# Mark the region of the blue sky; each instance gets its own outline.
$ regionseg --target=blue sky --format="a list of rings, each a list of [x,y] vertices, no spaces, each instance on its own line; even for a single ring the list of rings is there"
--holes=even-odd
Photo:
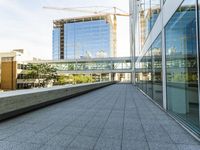
[[[104,6],[115,6],[128,12],[129,5],[129,0],[0,0],[0,17],[1,21],[0,26],[0,51],[5,51],[20,48],[24,49],[28,52],[35,57],[43,58],[47,59],[51,59],[52,45],[52,20],[57,19],[79,16],[90,15],[92,14],[87,14],[64,11],[50,10],[46,10],[42,8],[43,6],[66,7]],[[128,17],[118,17],[118,52],[119,50],[118,56],[125,56],[129,54],[129,21]]]

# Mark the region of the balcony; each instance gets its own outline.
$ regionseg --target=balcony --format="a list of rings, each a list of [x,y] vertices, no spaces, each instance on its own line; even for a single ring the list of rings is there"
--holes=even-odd
[[[150,150],[190,150],[200,150],[200,143],[195,139],[170,117],[141,93],[132,84],[115,84],[88,93],[77,97],[72,98],[62,102],[16,117],[0,123],[0,149],[11,150],[9,149],[20,150],[26,149],[53,150]]]

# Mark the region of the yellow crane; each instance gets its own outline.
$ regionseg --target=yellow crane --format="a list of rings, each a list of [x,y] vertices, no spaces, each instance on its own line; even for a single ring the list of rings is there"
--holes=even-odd
[[[126,17],[130,16],[130,14],[116,7],[112,7],[98,6],[82,7],[74,7],[68,8],[56,7],[45,7],[47,6],[43,7],[44,9],[59,10],[64,11],[68,11],[77,12],[94,14],[101,15],[113,15],[113,44],[114,42],[113,47],[114,56],[116,56],[117,42],[117,16],[122,16]],[[102,9],[104,10],[99,10],[99,12],[97,9]],[[91,10],[92,9],[96,9],[97,10]],[[116,12],[119,11],[120,13]],[[88,10],[89,8],[90,10]]]

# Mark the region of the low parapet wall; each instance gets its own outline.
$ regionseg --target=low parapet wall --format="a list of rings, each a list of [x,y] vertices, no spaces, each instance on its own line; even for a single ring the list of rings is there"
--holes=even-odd
[[[0,94],[0,121],[16,116],[20,114],[34,110],[52,104],[62,101],[66,100],[66,99],[86,93],[96,89],[104,87],[116,83],[114,82],[103,82],[99,83],[86,84],[67,86],[57,87],[38,89],[24,90],[7,92],[3,93]]]

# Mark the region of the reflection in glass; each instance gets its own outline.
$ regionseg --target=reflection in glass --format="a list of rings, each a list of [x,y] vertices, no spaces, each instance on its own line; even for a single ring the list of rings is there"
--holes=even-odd
[[[65,23],[64,28],[64,43],[65,59],[88,58],[103,57],[110,57],[112,52],[111,35],[111,28],[110,23],[109,23],[105,20],[101,19],[103,20],[97,20],[81,22],[69,23]]]
[[[162,81],[162,54],[161,45],[162,47],[161,40],[161,35],[159,35],[157,39],[156,39],[152,45],[152,74],[153,80],[152,78],[153,86],[153,100],[154,100],[159,104],[162,106],[163,106],[163,102]]]
[[[52,55],[53,59],[53,60],[57,60],[60,59],[60,28],[54,28],[53,31],[53,54],[52,52],[53,56]]]
[[[145,30],[145,39],[147,37],[151,29],[151,23],[150,19],[151,13],[150,8],[151,10],[150,0],[145,0],[144,5],[144,16],[145,24],[144,22]]]
[[[162,60],[161,39],[161,35],[159,35],[150,48],[143,57],[140,61],[141,62],[136,62],[136,85],[144,92],[156,102],[162,106],[163,106],[162,81]]]
[[[147,82],[146,75],[147,74],[146,71],[147,67],[146,62],[146,57],[143,57],[141,61],[142,67],[142,72],[141,76],[142,74],[141,80],[142,78],[142,90],[146,93],[147,93],[147,89],[146,80]]]
[[[160,8],[161,3],[160,0],[142,0],[141,2],[139,16],[140,27],[139,25],[140,41],[141,46],[142,48],[144,44],[146,39],[154,25],[159,15],[161,7]]]
[[[139,33],[140,31],[140,36],[141,46],[143,46],[145,42],[145,40],[147,37],[150,31],[151,27],[150,14],[151,14],[150,7],[150,0],[142,0],[141,2],[141,6],[139,14],[140,29]]]
[[[189,123],[194,125],[199,126],[199,110],[198,93],[197,60],[197,56],[196,39],[197,41],[196,32],[195,7],[196,0],[185,0],[184,2],[175,13],[165,28],[166,36],[166,66],[167,76],[166,74],[167,80],[167,94],[168,110],[173,113],[177,115]]]
[[[141,80],[142,82],[141,76],[142,78],[141,73],[142,75],[141,70],[141,63],[140,62],[136,62],[135,65],[135,72],[136,70],[135,75],[135,81],[137,86],[141,89],[142,89],[141,84],[142,86]]]
[[[146,66],[147,64],[146,69],[146,76],[147,90],[147,95],[151,97],[152,99],[152,62],[151,53],[151,49],[149,49],[146,54],[145,56],[146,58]]]
[[[138,31],[139,29],[140,43],[140,47],[144,47],[143,46],[145,42],[146,36],[145,37],[146,32],[145,34],[146,30],[145,25],[146,23],[144,15],[145,7],[144,3],[145,5],[145,0],[142,0],[141,5],[140,11],[139,14],[139,26]]]
[[[151,0],[151,30],[156,21],[160,12],[160,7],[161,3],[160,5],[160,0]]]

